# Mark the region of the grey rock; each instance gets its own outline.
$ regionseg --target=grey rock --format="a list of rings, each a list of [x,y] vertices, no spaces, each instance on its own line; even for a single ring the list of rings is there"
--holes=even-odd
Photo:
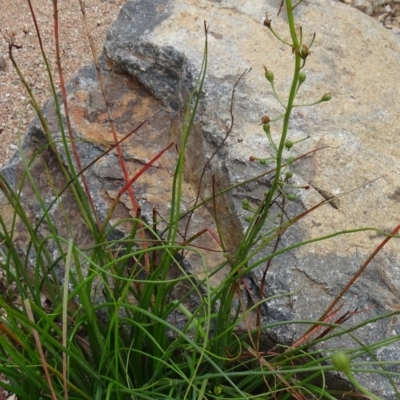
[[[297,17],[309,39],[313,31],[317,32],[317,40],[306,68],[308,79],[299,98],[307,103],[319,99],[323,93],[332,92],[334,100],[316,107],[298,109],[294,114],[290,129],[290,139],[311,138],[293,149],[296,156],[314,148],[330,146],[296,163],[294,184],[311,185],[311,190],[299,191],[297,200],[285,210],[293,217],[325,198],[345,192],[343,197],[316,210],[288,231],[280,243],[281,247],[355,227],[372,226],[386,231],[394,228],[393,220],[398,222],[399,210],[395,200],[400,181],[398,175],[399,157],[395,150],[399,144],[397,121],[400,115],[397,99],[400,87],[393,79],[399,72],[400,42],[376,22],[360,13],[329,1],[316,2],[308,1],[298,8]],[[265,9],[261,2],[201,2],[186,0],[147,4],[137,1],[128,3],[116,24],[110,29],[105,45],[105,53],[114,65],[132,74],[166,105],[175,110],[176,90],[187,85],[190,74],[181,74],[178,51],[195,67],[199,68],[203,49],[202,26],[205,19],[209,26],[209,59],[203,109],[198,117],[203,132],[205,153],[209,154],[225,137],[230,97],[233,85],[245,68],[253,68],[236,95],[235,126],[223,149],[213,161],[212,172],[223,182],[237,183],[262,173],[265,169],[248,162],[250,156],[269,157],[267,141],[257,122],[263,114],[276,115],[282,112],[263,76],[263,64],[274,71],[279,90],[287,93],[292,75],[290,51],[278,43],[261,25]],[[274,259],[267,274],[264,297],[288,293],[297,293],[272,300],[265,307],[265,324],[286,320],[317,319],[382,239],[372,232],[361,232],[311,244]],[[345,326],[355,325],[389,310],[388,304],[399,302],[399,244],[393,239],[349,290],[343,300],[343,311],[368,310],[354,315]],[[234,225],[243,224],[241,202],[244,197],[260,202],[267,183],[260,180],[233,192],[234,209],[230,217]],[[400,321],[396,316],[372,328],[360,328],[357,332],[362,342],[368,344],[400,333]],[[382,397],[394,398],[393,389],[384,377],[360,375],[360,380]],[[278,342],[288,344],[306,330],[298,324],[269,330]],[[263,275],[263,264],[248,276],[256,295]],[[159,62],[163,67],[165,85],[155,84],[146,78],[147,74],[160,77],[154,70]],[[274,30],[286,33],[285,18],[273,18]],[[386,351],[387,361],[395,360],[400,350],[398,343],[393,345],[396,351]],[[335,344],[343,348],[355,346],[352,339],[342,338]],[[174,73],[164,68],[165,52],[169,53]],[[280,1],[274,1],[267,8],[269,15],[277,11]],[[155,53],[164,54],[151,65],[145,63]],[[199,171],[192,167],[192,172],[199,177]],[[174,86],[170,84],[170,78],[177,81]],[[237,246],[238,237],[230,243]],[[389,333],[385,324],[392,326]],[[233,231],[226,225],[226,232]]]

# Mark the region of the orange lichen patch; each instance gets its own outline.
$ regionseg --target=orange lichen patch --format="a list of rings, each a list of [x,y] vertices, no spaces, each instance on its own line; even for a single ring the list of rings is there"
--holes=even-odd
[[[89,99],[89,93],[86,91],[78,91],[74,93],[76,100],[77,100],[83,103],[87,103]]]
[[[107,94],[109,99],[109,109],[106,108],[104,99],[99,86],[97,86],[89,91],[82,90],[75,92],[69,103],[71,120],[75,130],[79,130],[81,138],[95,143],[104,144],[114,143],[113,137],[109,122],[111,113],[118,135],[128,134],[137,125],[145,120],[149,120],[149,125],[144,126],[123,144],[126,149],[132,143],[134,150],[128,150],[128,155],[139,159],[149,157],[145,150],[150,147],[166,146],[169,135],[168,131],[170,123],[169,117],[162,109],[161,103],[152,97],[136,82],[126,75],[106,75]]]
[[[123,118],[127,116],[131,117],[134,109],[134,115],[136,120],[141,120],[145,119],[154,114],[154,100],[150,96],[146,97],[139,98],[134,92],[130,92],[123,95],[119,104],[118,108],[113,109],[113,114],[114,118]]]

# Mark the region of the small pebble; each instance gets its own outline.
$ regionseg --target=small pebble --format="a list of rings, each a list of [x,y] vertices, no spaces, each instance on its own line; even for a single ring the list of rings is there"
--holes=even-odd
[[[3,54],[0,54],[0,71],[5,70],[6,66],[6,60]]]

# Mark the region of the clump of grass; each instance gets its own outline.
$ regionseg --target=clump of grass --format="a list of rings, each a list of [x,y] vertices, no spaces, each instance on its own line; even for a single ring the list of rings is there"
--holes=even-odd
[[[257,160],[263,164],[273,162],[271,187],[257,208],[244,201],[248,224],[239,248],[230,256],[219,234],[220,247],[227,255],[226,262],[217,266],[207,265],[200,249],[178,240],[178,225],[183,217],[208,201],[212,204],[221,193],[214,192],[211,199],[199,202],[183,216],[181,208],[186,143],[191,131],[206,74],[208,50],[207,35],[201,72],[188,104],[172,188],[171,210],[166,231],[161,236],[153,223],[143,220],[132,186],[168,148],[155,155],[134,177],[129,177],[124,164],[122,150],[111,122],[119,163],[125,179],[113,206],[103,221],[99,218],[84,177],[86,171],[95,161],[83,168],[69,121],[68,105],[58,48],[57,57],[61,86],[62,106],[58,100],[46,55],[42,49],[58,115],[63,147],[68,164],[66,168],[44,117],[21,73],[20,78],[27,90],[47,138],[47,144],[28,160],[21,148],[24,175],[19,186],[13,189],[1,176],[0,187],[14,211],[14,218],[10,225],[0,215],[0,232],[2,263],[8,289],[0,298],[0,306],[3,311],[0,324],[0,371],[6,379],[0,382],[0,386],[15,393],[19,399],[198,399],[263,399],[272,397],[304,399],[312,396],[331,399],[345,393],[326,388],[325,375],[337,367],[337,361],[332,365],[330,355],[314,350],[311,345],[345,334],[354,335],[355,330],[372,321],[344,330],[340,318],[332,322],[332,311],[339,299],[363,271],[373,257],[392,236],[388,235],[318,321],[285,321],[280,324],[310,323],[310,331],[288,348],[265,349],[260,344],[261,332],[278,325],[261,326],[261,305],[266,302],[262,282],[259,297],[249,309],[242,305],[242,295],[246,288],[246,274],[262,263],[267,263],[264,278],[273,257],[309,243],[300,243],[278,250],[277,244],[283,232],[323,203],[287,221],[283,220],[285,202],[294,200],[296,194],[289,182],[292,176],[290,166],[296,161],[293,156],[284,156],[296,143],[286,136],[296,96],[306,78],[303,69],[316,35],[305,45],[302,32],[295,29],[293,10],[297,5],[285,0],[291,40],[284,40],[274,31],[268,18],[264,23],[278,39],[291,48],[294,61],[292,83],[287,102],[283,101],[276,91],[273,72],[266,69],[265,76],[283,109],[283,126],[279,142],[275,142],[270,134],[274,117],[262,117],[262,127],[269,140],[271,156]],[[51,217],[51,209],[67,190],[71,192],[91,237],[91,245],[84,247],[75,241],[71,228],[67,237],[60,236]],[[53,152],[65,177],[66,184],[51,204],[46,204],[30,171],[31,165],[47,148]],[[128,191],[136,216],[130,219],[131,231],[123,238],[113,235],[119,225],[110,225],[115,206],[122,195]],[[38,221],[31,221],[20,200],[23,181],[29,181],[44,216]],[[202,263],[203,277],[192,276],[182,267],[181,254],[196,253]],[[352,360],[388,345],[399,338],[392,338],[355,350],[349,350]],[[22,253],[15,241],[17,223],[23,223],[29,236],[28,246]],[[368,372],[368,366],[377,362],[367,364],[346,362],[345,371]],[[218,285],[212,287],[210,280],[213,274],[226,267],[230,271]],[[255,256],[270,243],[271,253],[256,262]],[[111,121],[113,120],[100,70],[97,69]],[[60,282],[53,270],[57,264],[64,268],[64,280]],[[57,1],[53,1],[55,20],[55,38],[58,45]],[[12,55],[15,43],[9,41],[9,53],[14,66],[19,71]],[[329,100],[331,94],[327,93],[308,107]],[[39,233],[44,224],[50,233],[47,238]],[[258,317],[255,325],[249,322],[252,312]],[[33,254],[35,259],[32,271],[27,268]],[[50,241],[58,252],[51,253],[47,246]],[[281,212],[277,214],[273,206],[279,201]],[[103,301],[99,301],[95,294],[101,290]],[[45,292],[48,303],[43,304],[42,297]],[[65,111],[65,125],[60,109]],[[186,288],[182,293],[175,290],[180,287]],[[391,234],[398,234],[399,226]],[[268,224],[272,219],[274,228]]]

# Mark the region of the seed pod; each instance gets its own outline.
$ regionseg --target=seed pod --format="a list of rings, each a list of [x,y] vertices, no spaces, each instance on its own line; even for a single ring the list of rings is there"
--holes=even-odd
[[[293,147],[294,143],[293,142],[288,140],[288,141],[285,142],[285,147],[288,151],[289,150]]]
[[[268,135],[270,134],[270,124],[263,124],[263,128],[264,132]]]
[[[294,193],[290,193],[286,195],[286,198],[290,201],[294,201],[296,199],[296,195]]]
[[[322,96],[321,101],[322,102],[331,100],[331,93],[326,93]]]
[[[293,163],[295,159],[293,156],[289,156],[291,157],[288,157],[286,161],[287,165],[289,165],[293,164]]]
[[[265,76],[268,81],[272,84],[274,80],[274,73],[270,70],[269,70],[265,72]]]
[[[303,71],[302,70],[299,74],[299,84],[302,84],[306,79],[306,73]]]
[[[293,177],[293,172],[291,171],[287,171],[285,174],[286,179],[289,179]]]
[[[242,207],[249,207],[249,201],[246,199],[245,198],[242,202]]]

